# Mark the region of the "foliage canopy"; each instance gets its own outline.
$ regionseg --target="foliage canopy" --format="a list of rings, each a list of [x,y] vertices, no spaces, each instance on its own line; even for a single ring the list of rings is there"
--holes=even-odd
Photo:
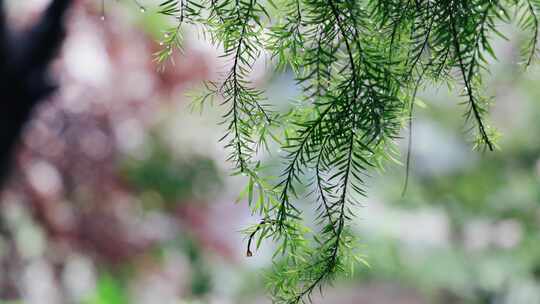
[[[498,29],[499,24],[514,22],[531,38],[522,47],[522,65],[528,66],[536,59],[540,8],[539,0],[276,0],[165,0],[159,6],[159,13],[174,18],[176,25],[164,33],[163,48],[157,55],[158,62],[165,62],[176,49],[181,49],[181,32],[184,25],[195,25],[215,43],[221,46],[230,63],[222,78],[205,84],[205,92],[194,101],[201,105],[218,96],[224,108],[223,122],[226,132],[222,138],[236,173],[246,175],[249,179],[245,193],[253,212],[261,217],[261,221],[246,230],[248,236],[247,255],[266,238],[277,242],[274,269],[267,281],[275,303],[307,303],[312,293],[335,278],[337,274],[349,274],[358,262],[367,264],[355,249],[356,240],[351,230],[354,206],[366,195],[365,182],[369,172],[398,157],[395,142],[401,130],[411,123],[417,91],[426,85],[457,84],[460,88],[466,126],[473,136],[475,148],[495,150],[497,133],[486,121],[491,99],[484,91],[481,78],[488,70],[488,58],[497,58],[491,44],[495,35],[506,39]],[[286,113],[278,113],[265,101],[264,92],[250,82],[250,73],[256,61],[264,51],[270,53],[278,71],[292,70],[303,93],[298,107]],[[286,152],[284,169],[279,177],[273,178],[266,174],[259,154],[269,148],[269,140],[276,140]],[[295,202],[302,191],[307,191],[317,213],[315,233],[306,227],[301,209]]]

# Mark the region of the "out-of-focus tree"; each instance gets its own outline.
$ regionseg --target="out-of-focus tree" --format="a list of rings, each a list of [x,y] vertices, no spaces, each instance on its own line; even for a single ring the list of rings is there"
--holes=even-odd
[[[65,34],[64,18],[72,0],[54,0],[37,22],[28,29],[20,32],[14,32],[7,23],[4,11],[4,1],[0,1],[0,89],[4,106],[0,119],[0,179],[6,177],[12,151],[20,138],[23,128],[30,118],[31,113],[40,101],[52,93],[54,86],[48,71],[49,66],[61,45]]]

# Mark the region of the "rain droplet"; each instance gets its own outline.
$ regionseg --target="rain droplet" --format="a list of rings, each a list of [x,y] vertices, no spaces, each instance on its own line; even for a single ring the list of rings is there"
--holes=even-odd
[[[147,12],[146,11],[146,8],[141,6],[140,8],[140,12],[143,13]]]
[[[105,20],[105,15],[102,15],[100,19],[103,21]]]

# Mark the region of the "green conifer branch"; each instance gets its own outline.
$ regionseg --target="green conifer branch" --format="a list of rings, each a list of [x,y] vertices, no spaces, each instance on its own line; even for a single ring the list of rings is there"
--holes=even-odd
[[[245,173],[248,178],[247,195],[250,206],[263,219],[247,230],[247,256],[254,254],[252,246],[270,238],[277,243],[273,272],[268,280],[274,303],[308,303],[313,292],[340,274],[347,274],[356,262],[364,262],[353,247],[357,241],[350,231],[354,221],[354,207],[366,195],[365,180],[369,173],[395,157],[395,145],[405,121],[411,126],[414,105],[418,89],[429,84],[461,82],[466,108],[465,121],[470,121],[478,135],[477,143],[493,151],[496,146],[493,130],[486,124],[489,102],[483,91],[482,78],[489,69],[486,56],[496,58],[491,43],[494,36],[505,37],[497,30],[498,24],[511,22],[513,13],[520,28],[531,37],[523,48],[524,64],[531,65],[537,53],[540,2],[536,0],[281,0],[277,3],[252,0],[167,0],[162,3],[163,14],[176,16],[175,34],[179,32],[182,21],[201,25],[208,31],[213,42],[224,47],[224,57],[230,60],[224,79],[207,83],[207,96],[219,97],[226,108],[223,118],[226,132],[223,137],[236,173]],[[249,81],[254,62],[264,50],[271,54],[278,72],[291,69],[302,92],[302,108],[283,115],[269,111],[263,92]],[[275,181],[261,173],[262,163],[253,160],[262,145],[267,147],[266,138],[275,138],[274,128],[280,128],[286,134],[280,147],[287,151],[280,177]],[[316,210],[316,231],[307,230],[298,197],[305,191],[314,203],[307,206]],[[172,53],[167,49],[159,55],[161,61]],[[179,36],[174,36],[173,43],[179,45]],[[407,153],[407,171],[411,161]]]

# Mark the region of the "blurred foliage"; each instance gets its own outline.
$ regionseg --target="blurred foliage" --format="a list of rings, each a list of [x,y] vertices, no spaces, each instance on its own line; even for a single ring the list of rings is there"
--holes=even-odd
[[[212,160],[202,156],[179,156],[165,146],[157,137],[153,137],[150,141],[145,144],[149,151],[147,156],[144,159],[132,158],[125,161],[122,167],[122,171],[127,181],[138,190],[142,192],[143,198],[156,201],[162,201],[166,204],[176,204],[180,201],[194,199],[212,199],[218,192],[222,186],[221,174]],[[158,194],[158,197],[152,196],[152,193]]]
[[[109,275],[103,274],[99,279],[97,285],[95,294],[81,304],[125,304],[129,303],[128,298],[126,291],[123,287],[120,282],[113,277]]]

